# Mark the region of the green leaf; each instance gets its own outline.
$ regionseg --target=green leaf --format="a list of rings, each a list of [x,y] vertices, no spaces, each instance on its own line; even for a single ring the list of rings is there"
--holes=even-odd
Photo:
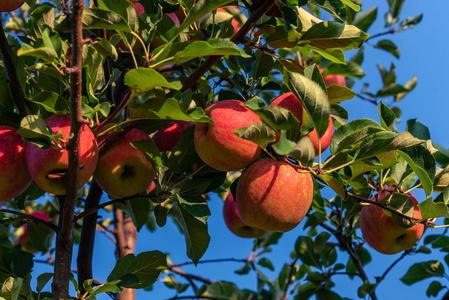
[[[346,189],[344,183],[340,177],[336,174],[332,173],[330,175],[318,174],[318,177],[326,183],[340,198],[345,199],[346,197]]]
[[[31,99],[28,101],[30,101],[37,104],[41,106],[47,111],[53,113],[57,113],[57,110],[55,109],[57,102],[60,97],[59,95],[53,92],[49,91],[44,91],[40,93],[39,93]]]
[[[422,218],[425,219],[432,218],[445,217],[449,217],[449,214],[448,207],[445,203],[439,202],[437,203],[433,201],[433,197],[428,197],[425,201],[421,202],[418,206],[420,209],[422,214]]]
[[[267,268],[271,270],[271,271],[275,271],[273,270],[275,269],[272,263],[269,259],[265,258],[261,258],[257,263],[259,265]]]
[[[115,282],[120,286],[131,288],[145,288],[152,284],[157,280],[161,273],[167,266],[167,255],[159,251],[155,250],[141,253],[136,256],[133,254],[129,254],[119,259],[111,273],[106,280],[110,283]],[[124,284],[126,280],[131,284]],[[135,279],[140,283],[135,284]],[[128,280],[128,278],[134,278],[134,280]]]
[[[108,40],[101,38],[95,41],[92,46],[104,57],[109,57],[113,59],[114,61],[118,59],[118,54],[117,50]]]
[[[314,243],[312,239],[306,236],[300,236],[297,240],[295,246],[296,255],[303,263],[320,268],[321,266],[319,255],[315,254],[314,249]]]
[[[439,261],[433,260],[428,262],[417,263],[411,266],[407,272],[401,279],[402,282],[408,285],[410,285],[416,282],[432,277],[444,277],[444,267]]]
[[[440,282],[436,281],[432,281],[427,290],[426,289],[426,294],[429,298],[431,296],[436,297],[441,290],[445,288]]]
[[[278,155],[284,156],[292,152],[294,149],[296,145],[295,143],[291,141],[287,138],[287,134],[285,130],[281,130],[280,138],[278,142],[272,145],[273,148]]]
[[[398,131],[395,125],[394,124],[396,117],[393,111],[384,104],[381,101],[377,106],[381,121],[381,124],[384,129],[397,133]]]
[[[95,287],[95,291],[93,293],[92,292],[90,297],[103,293],[112,292],[118,293],[122,292],[122,289],[118,286],[116,284],[110,283],[106,283]]]
[[[407,92],[396,94],[395,97],[394,101],[397,102],[401,101],[406,95],[416,87],[417,83],[417,78],[418,77],[414,76],[403,86],[407,89]]]
[[[142,93],[153,89],[159,87],[168,88],[178,90],[181,88],[180,84],[170,83],[159,73],[156,70],[144,68],[138,68],[130,71],[126,74],[125,79],[125,85],[128,85],[134,94]]]
[[[377,17],[377,13],[378,9],[377,6],[368,9],[360,12],[356,14],[352,23],[352,24],[360,29],[365,32],[367,32],[371,25],[373,24]]]
[[[409,165],[417,175],[425,192],[427,196],[432,192],[433,188],[433,181],[435,177],[436,169],[436,163],[434,158],[432,154],[423,146],[417,145],[419,146],[409,147],[397,152],[401,157],[406,160]]]
[[[333,84],[328,87],[327,88],[327,92],[329,100],[329,103],[332,104],[344,101],[353,99],[357,94],[350,89],[349,88],[334,84]]]
[[[22,56],[26,56],[35,57],[43,60],[47,62],[53,62],[57,59],[57,55],[55,51],[53,49],[45,47],[33,48],[33,47],[26,44],[23,44],[24,47],[18,50],[17,54],[19,57]]]
[[[105,29],[121,31],[129,32],[133,31],[130,27],[128,23],[117,13],[112,11],[99,8],[93,8],[85,7],[83,11],[83,29]]]
[[[145,225],[148,219],[151,212],[151,204],[149,198],[137,198],[127,201],[125,201],[123,205],[119,205],[125,211],[128,216],[130,216],[138,232]]]
[[[363,70],[359,64],[352,61],[349,61],[344,64],[340,64],[334,63],[328,66],[324,69],[323,76],[334,74],[337,74],[342,75],[346,77],[350,77],[359,79],[364,78],[365,74]]]
[[[275,131],[270,127],[265,124],[253,124],[248,127],[243,127],[233,131],[237,136],[242,138],[253,142],[260,146],[261,148],[265,148],[268,144],[275,141],[276,139]]]
[[[164,166],[162,161],[161,154],[158,148],[154,142],[155,141],[148,139],[144,139],[146,140],[142,140],[131,142],[131,146],[137,149],[143,153],[148,161],[150,161],[152,165],[155,170],[158,170]]]
[[[314,158],[315,160],[315,151],[313,143],[309,137],[304,135],[288,154],[288,156],[298,161],[302,164],[307,166],[311,166],[313,163]]]
[[[393,83],[383,87],[382,89],[377,92],[376,97],[384,97],[393,96],[406,92],[410,91],[403,86],[395,83]]]
[[[342,126],[335,131],[332,137],[330,148],[331,153],[334,155],[343,150],[349,147],[362,141],[367,137],[376,133],[384,130],[378,123],[372,120],[368,119],[358,119],[350,122]]]
[[[316,254],[320,254],[324,249],[324,246],[325,248],[327,242],[331,236],[328,232],[322,232],[316,236],[313,249]]]
[[[38,251],[47,252],[51,246],[52,242],[53,232],[49,227],[43,224],[34,222],[33,220],[29,220],[27,224],[27,228],[30,239],[31,245],[34,249]]]
[[[206,221],[210,214],[207,203],[203,198],[199,199],[188,198],[189,202],[177,195],[178,200],[172,208],[169,213],[174,218],[181,228],[184,234],[187,248],[187,255],[192,261],[196,265],[207,249],[210,241],[210,237],[208,233],[207,225]]]
[[[330,105],[325,91],[317,83],[298,73],[292,73],[284,71],[283,81],[301,102],[309,118],[313,125],[313,127],[317,129],[318,136],[321,137],[327,129],[329,122]]]
[[[390,40],[386,40],[386,39],[380,41],[373,47],[384,50],[390,53],[397,58],[399,58],[400,52],[399,54],[399,50],[395,44]]]
[[[0,294],[4,299],[13,300],[17,300],[19,299],[20,291],[22,287],[23,282],[23,278],[19,278],[9,277],[2,283],[1,290],[1,294]]]
[[[406,121],[406,130],[411,133],[411,134],[417,138],[424,140],[429,140],[431,139],[430,132],[427,126],[426,126],[415,119],[411,119]]]
[[[299,41],[320,49],[337,49],[345,51],[359,48],[369,36],[369,35],[359,29],[355,26],[332,21],[325,21],[316,24],[313,26],[302,35]]]
[[[37,278],[37,282],[36,291],[40,294],[43,289],[53,276],[53,273],[41,273]]]

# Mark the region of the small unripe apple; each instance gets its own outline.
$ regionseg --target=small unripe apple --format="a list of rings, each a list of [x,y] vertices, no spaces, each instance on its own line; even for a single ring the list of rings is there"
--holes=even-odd
[[[266,233],[266,230],[251,226],[249,226],[242,221],[238,213],[236,204],[233,197],[232,193],[229,193],[224,202],[223,211],[223,217],[226,225],[231,232],[240,237],[247,238],[256,238],[261,236]]]
[[[16,131],[16,129],[8,126],[0,126],[0,202],[11,199],[19,195],[26,190],[32,181],[32,179],[27,167],[25,151],[25,143]]]
[[[334,130],[332,117],[329,114],[329,123],[327,128],[323,135],[322,135],[320,139],[321,145],[321,153],[322,153],[329,147],[333,133]],[[307,135],[311,140],[313,144],[315,151],[315,156],[318,156],[319,152],[318,134],[317,133],[316,129],[315,129],[310,132]]]
[[[424,224],[420,223],[414,225],[408,228],[403,227],[396,223],[391,217],[386,214],[381,207],[373,205],[364,205],[361,211],[359,219],[360,228],[363,236],[368,244],[377,251],[384,254],[395,254],[411,247],[422,237],[424,230]],[[413,203],[414,209],[414,218],[421,219],[422,217],[421,211],[418,207],[418,202],[414,195],[409,193],[410,198]],[[377,201],[380,201],[389,196],[394,189],[392,186],[377,193],[378,197]],[[370,200],[374,201],[377,199],[373,196]]]
[[[158,149],[162,152],[166,151],[170,151],[176,144],[182,135],[185,130],[189,127],[195,124],[194,122],[182,121],[175,121],[166,127],[159,129],[159,131],[154,134],[152,138]]]
[[[18,0],[0,0],[0,12],[10,12],[17,9],[23,5],[24,3],[24,1]]]
[[[31,246],[31,244],[27,224],[23,224],[18,230],[20,234],[19,235],[14,241],[14,244],[19,244],[22,246],[23,250],[31,253],[35,253],[39,251],[35,249]],[[41,219],[47,222],[50,222],[51,220],[49,216],[46,212],[40,211],[35,211],[29,214],[32,216]]]
[[[51,147],[47,149],[42,149],[33,143],[28,143],[26,149],[26,160],[29,171],[33,179],[44,191],[58,195],[64,195],[66,192],[67,178],[66,174],[68,170],[69,158],[67,149],[58,149]],[[98,160],[98,146],[94,135],[88,125],[82,124],[80,133],[79,150],[79,160],[80,170],[78,188],[84,186],[90,178],[95,170]],[[55,114],[45,120],[46,125],[49,126],[55,135],[58,131],[62,131],[62,139],[68,140],[70,136],[71,126],[71,120],[70,115]],[[67,145],[66,141],[63,146]]]
[[[120,140],[114,144],[100,156],[98,166],[94,173],[94,177],[100,187],[108,194],[117,198],[122,198],[138,194],[145,190],[150,184],[154,177],[155,173],[152,165],[141,151],[131,146],[131,142],[140,140],[151,139],[146,133],[137,129],[132,129]],[[108,136],[100,138],[100,142],[107,138]]]
[[[213,120],[214,124],[202,123],[197,123],[194,135],[194,146],[200,158],[207,164],[213,168],[223,171],[233,171],[241,169],[253,162],[259,157],[261,150],[257,144],[243,139],[235,135],[232,131],[242,127],[248,127],[255,123],[262,123],[258,115],[244,106],[242,101],[235,100],[224,100],[213,104],[206,108],[205,113]]]
[[[297,226],[306,215],[312,202],[314,190],[313,185],[313,180],[310,173],[297,169],[286,162],[269,159],[260,159],[244,170],[238,182],[236,196],[236,203],[239,214],[241,218],[247,225],[256,227],[271,231],[285,232],[291,230]]]

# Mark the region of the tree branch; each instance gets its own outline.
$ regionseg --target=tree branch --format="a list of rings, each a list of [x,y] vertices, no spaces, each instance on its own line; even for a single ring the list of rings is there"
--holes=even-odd
[[[66,196],[60,198],[63,199],[60,211],[58,228],[56,236],[54,275],[52,285],[52,293],[53,299],[69,299],[69,285],[71,273],[71,263],[73,251],[73,239],[74,213],[77,196],[79,176],[79,149],[80,133],[83,122],[83,118],[81,113],[82,81],[82,62],[83,40],[83,33],[82,18],[84,6],[84,0],[77,0],[73,2],[72,27],[72,52],[71,95],[70,103],[71,115],[71,138],[67,144],[67,148],[69,156],[69,164],[68,168]]]
[[[288,276],[288,280],[285,286],[283,295],[282,299],[287,299],[287,293],[290,286],[292,282],[294,267],[295,266],[297,261],[298,261],[299,257],[296,257],[294,261],[291,263],[290,267],[290,271]]]
[[[215,283],[212,281],[207,279],[200,276],[190,274],[178,268],[171,266],[169,266],[166,268],[173,272],[187,278],[188,279],[194,279],[201,282],[208,284],[210,284]]]
[[[2,212],[12,214],[23,217],[25,219],[27,219],[35,221],[37,223],[43,224],[47,226],[54,231],[58,230],[57,229],[57,227],[50,222],[48,222],[44,220],[28,214],[12,210],[3,208],[0,208],[0,212]]]
[[[22,118],[31,113],[26,103],[25,96],[22,88],[20,84],[15,66],[12,58],[11,47],[8,41],[2,25],[3,21],[0,13],[0,48],[1,56],[4,68],[6,73],[7,79],[8,84],[16,106]]]
[[[83,219],[79,248],[77,259],[78,277],[78,282],[80,283],[81,293],[86,293],[83,287],[83,283],[85,280],[93,278],[92,263],[95,237],[97,222],[97,218],[98,214],[96,212],[89,215]],[[90,188],[89,193],[86,199],[85,206],[85,210],[96,206],[99,204],[102,194],[102,190],[93,178]]]

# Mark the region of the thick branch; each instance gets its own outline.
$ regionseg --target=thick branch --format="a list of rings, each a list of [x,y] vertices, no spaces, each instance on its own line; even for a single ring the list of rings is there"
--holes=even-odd
[[[31,113],[26,103],[25,96],[22,88],[20,84],[15,66],[12,57],[11,46],[8,41],[2,25],[2,19],[0,14],[0,49],[2,61],[6,72],[7,80],[9,86],[15,103],[20,114],[22,118]]]
[[[247,20],[240,29],[231,39],[231,41],[237,44],[241,43],[245,36],[253,27],[256,22],[275,4],[276,0],[266,0],[260,7],[251,14]],[[183,86],[181,90],[181,94],[182,93],[194,86],[205,73],[224,56],[209,56],[199,68],[192,73],[182,84]]]
[[[97,218],[98,214],[96,212],[91,214],[84,218],[81,231],[81,236],[79,245],[79,249],[77,258],[78,280],[80,284],[81,290],[81,294],[85,292],[82,284],[85,280],[93,278],[92,263],[95,237],[97,222]],[[102,193],[101,189],[94,179],[92,181],[88,196],[87,196],[85,205],[85,209],[95,207],[99,204],[101,197]]]
[[[72,54],[71,93],[70,105],[71,113],[71,138],[67,145],[67,149],[69,154],[69,160],[66,195],[61,204],[59,225],[56,237],[54,278],[52,284],[52,289],[53,299],[69,299],[69,286],[71,271],[71,264],[73,249],[73,239],[74,213],[78,187],[79,175],[79,149],[80,133],[83,122],[81,111],[82,83],[82,63],[83,35],[82,18],[84,6],[84,0],[77,0],[73,2],[72,27]]]

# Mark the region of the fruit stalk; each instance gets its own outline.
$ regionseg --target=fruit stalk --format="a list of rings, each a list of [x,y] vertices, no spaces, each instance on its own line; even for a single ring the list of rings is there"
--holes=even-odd
[[[65,70],[71,74],[71,97],[70,101],[71,117],[71,131],[72,137],[66,146],[69,153],[69,164],[67,178],[67,185],[66,196],[60,198],[60,212],[58,228],[56,238],[55,264],[54,275],[52,285],[52,293],[53,299],[69,299],[69,287],[71,272],[71,263],[73,248],[73,225],[75,205],[77,195],[79,175],[79,145],[81,126],[83,122],[83,118],[81,114],[82,78],[82,63],[83,35],[82,18],[84,6],[84,0],[77,0],[73,2],[72,23],[72,39],[73,43],[72,54],[72,67]]]
[[[26,103],[24,93],[19,81],[17,73],[16,68],[12,59],[11,46],[8,41],[2,25],[3,21],[0,14],[0,49],[2,61],[4,66],[10,89],[15,103],[17,107],[22,118],[31,113]]]

